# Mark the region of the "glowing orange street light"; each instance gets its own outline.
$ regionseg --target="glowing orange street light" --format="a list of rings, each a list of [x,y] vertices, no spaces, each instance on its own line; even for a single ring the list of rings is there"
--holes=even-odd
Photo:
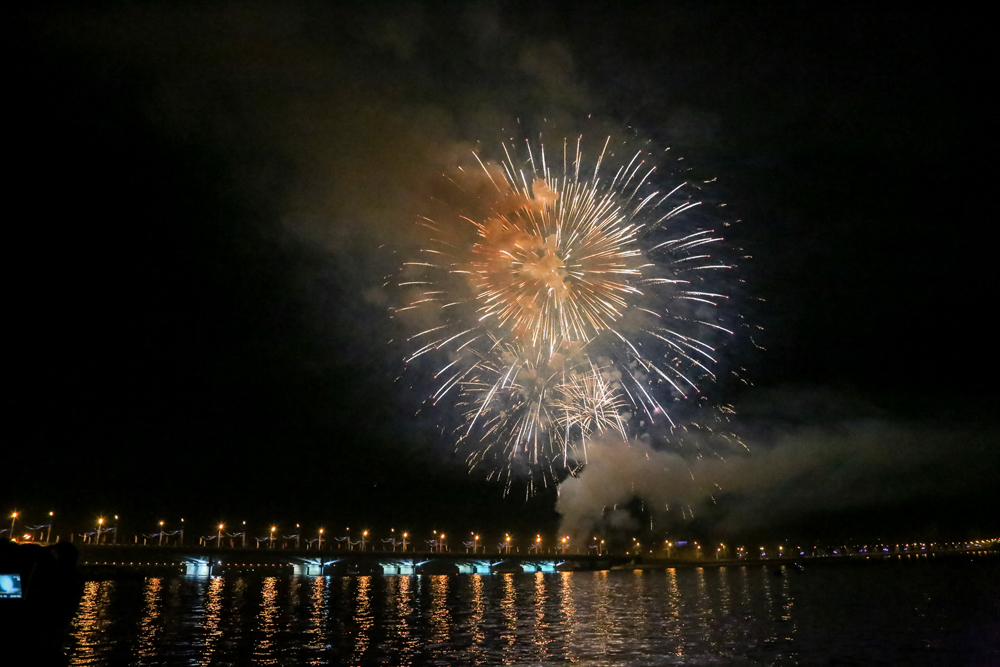
[[[105,519],[103,517],[98,520],[97,540],[97,544],[100,544],[101,540],[103,524]]]
[[[10,539],[16,542],[15,531],[15,525],[18,514],[15,510],[12,514],[12,522],[10,532]]]
[[[159,535],[159,542],[158,546],[162,546],[163,539],[164,535],[164,521],[161,520],[159,523],[160,528]]]
[[[54,512],[50,511],[49,514],[50,518],[50,522],[48,528],[46,539],[46,543],[50,543],[51,539],[51,535]]]
[[[403,552],[405,552],[407,547],[407,544],[408,532],[404,532],[403,535],[402,548]]]
[[[270,531],[269,548],[273,548],[274,537],[274,533],[276,529],[276,526],[272,526]]]
[[[320,528],[318,532],[318,547],[316,547],[320,550],[322,549],[322,545],[324,529]]]
[[[221,548],[222,546],[221,537],[222,539],[222,531],[224,527],[224,523],[220,523],[218,526],[217,543],[217,548]]]

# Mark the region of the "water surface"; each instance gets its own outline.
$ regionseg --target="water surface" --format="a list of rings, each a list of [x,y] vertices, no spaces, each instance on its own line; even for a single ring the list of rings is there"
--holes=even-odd
[[[72,629],[67,651],[74,665],[303,665],[340,664],[445,665],[574,663],[584,665],[900,665],[1000,665],[1000,565],[995,561],[905,561],[811,566],[804,572],[758,566],[596,572],[438,576],[348,577],[242,576],[157,578],[89,583]]]

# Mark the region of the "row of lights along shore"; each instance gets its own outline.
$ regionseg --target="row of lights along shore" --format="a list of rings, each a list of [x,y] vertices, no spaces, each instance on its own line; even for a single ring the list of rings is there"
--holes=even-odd
[[[345,536],[329,536],[322,527],[305,537],[298,522],[291,536],[282,534],[277,525],[271,525],[262,537],[248,536],[247,521],[242,521],[235,532],[223,521],[213,527],[213,534],[198,537],[196,545],[190,537],[185,545],[185,519],[172,526],[162,519],[150,534],[135,534],[131,542],[119,539],[119,515],[113,515],[113,519],[98,516],[91,531],[69,534],[69,542],[80,538],[81,544],[94,545],[192,546],[222,548],[291,548],[300,549],[421,552],[521,553],[519,541],[508,532],[492,551],[479,533],[472,531],[456,550],[450,547],[446,532],[431,531],[427,539],[415,540],[408,531],[391,529],[387,537],[375,539],[367,529],[353,534],[350,527],[345,528]],[[691,558],[704,558],[708,552],[716,559],[785,558],[903,554],[912,554],[956,550],[994,550],[1000,546],[1000,538],[951,542],[923,542],[800,547],[781,543],[772,548],[762,545],[755,549],[739,545],[733,549],[723,543],[706,548],[697,541],[669,540],[644,547],[638,538],[633,537],[631,543],[613,553]],[[562,536],[548,542],[538,533],[527,541],[526,554],[589,554],[601,556],[613,554],[606,540],[594,535],[585,545],[573,544],[569,536]],[[24,522],[20,512],[12,511],[10,528],[0,529],[0,538],[22,543],[52,544],[52,532],[56,514],[50,510],[43,519],[48,522],[30,526]],[[17,528],[19,517],[22,521],[21,534]],[[56,542],[63,537],[57,533]]]

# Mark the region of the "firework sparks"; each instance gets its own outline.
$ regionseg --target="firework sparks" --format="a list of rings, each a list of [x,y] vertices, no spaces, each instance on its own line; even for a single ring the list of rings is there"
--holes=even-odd
[[[570,468],[586,460],[586,442],[593,434],[611,430],[627,438],[631,419],[674,422],[663,404],[698,394],[702,385],[715,379],[718,341],[734,332],[721,307],[727,298],[710,277],[732,267],[712,255],[723,239],[711,230],[675,224],[674,218],[698,205],[683,183],[663,192],[655,187],[655,170],[641,150],[606,175],[600,170],[612,155],[608,139],[592,167],[584,168],[579,138],[573,148],[564,140],[558,164],[550,164],[543,147],[526,142],[522,156],[503,143],[504,159],[499,165],[477,159],[478,169],[451,180],[470,210],[458,207],[435,219],[420,219],[429,236],[419,260],[406,263],[400,284],[412,296],[400,311],[415,311],[430,324],[411,337],[410,362],[429,354],[440,360],[432,402],[450,401],[465,414],[458,440],[475,443],[468,459],[473,466],[491,459],[502,462],[509,472],[519,465],[555,476],[554,466]]]

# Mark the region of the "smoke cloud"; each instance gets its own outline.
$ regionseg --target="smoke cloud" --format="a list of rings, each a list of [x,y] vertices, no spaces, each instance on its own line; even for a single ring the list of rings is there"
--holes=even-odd
[[[959,430],[865,414],[863,409],[847,416],[843,401],[828,394],[794,398],[788,392],[773,392],[757,400],[759,406],[773,400],[770,415],[752,412],[733,428],[747,434],[748,452],[710,455],[707,444],[696,457],[657,449],[645,438],[624,443],[611,439],[589,449],[589,463],[579,475],[561,483],[557,509],[562,518],[562,531],[580,540],[596,529],[622,523],[633,530],[643,528],[622,509],[631,500],[640,499],[645,511],[660,527],[681,530],[692,525],[717,535],[741,535],[796,526],[813,518],[853,512],[861,508],[896,507],[962,496],[986,495],[997,474],[993,451],[998,435],[981,429]],[[930,506],[923,510],[934,519],[942,515],[942,508]],[[804,426],[807,415],[815,424]]]

